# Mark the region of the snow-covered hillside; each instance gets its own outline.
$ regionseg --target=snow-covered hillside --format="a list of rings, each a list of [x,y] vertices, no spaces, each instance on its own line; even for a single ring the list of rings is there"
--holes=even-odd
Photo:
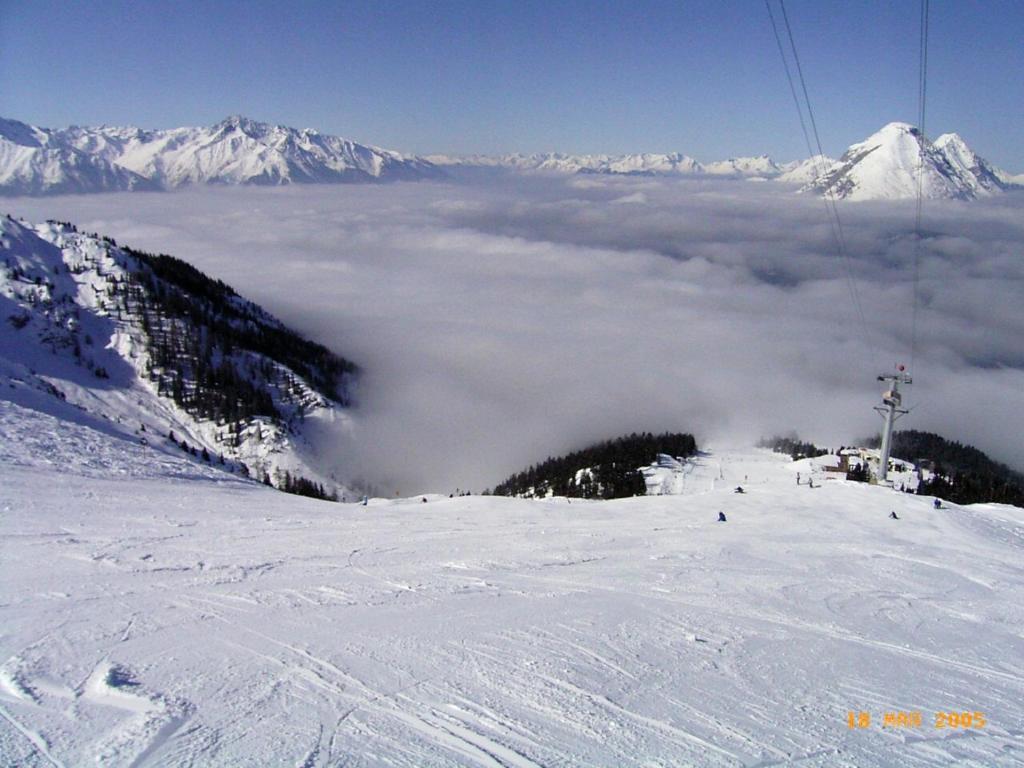
[[[0,194],[10,195],[171,188],[187,184],[248,184],[331,183],[443,177],[443,171],[425,160],[323,134],[313,130],[270,125],[234,115],[211,127],[190,127],[165,130],[144,130],[133,127],[72,127],[60,130],[39,128],[10,120],[0,120]]]
[[[812,467],[761,450],[707,450],[686,494],[599,502],[471,497],[372,501],[341,506],[279,494],[146,446],[16,405],[3,394],[0,401],[0,749],[3,765],[462,766],[878,766],[1019,765],[1024,751],[1024,566],[1024,510],[993,505],[932,509],[932,500],[840,480],[797,486],[795,473]],[[867,728],[850,728],[849,714],[870,716]]]
[[[258,478],[268,476],[280,486],[285,472],[338,487],[338,482],[322,467],[304,433],[314,425],[346,422],[348,418],[339,404],[349,364],[292,334],[276,320],[217,281],[210,280],[181,261],[131,251],[101,237],[79,233],[70,225],[52,222],[34,227],[2,216],[0,228],[0,386],[21,398],[47,398],[72,407],[75,420],[104,421],[117,433],[154,446],[188,447],[191,455],[227,470],[250,471]],[[290,356],[277,353],[283,345],[295,350]],[[309,360],[298,350],[307,344]]]
[[[803,190],[850,200],[907,199],[917,197],[919,174],[922,194],[926,199],[973,199],[1002,191],[1006,186],[995,169],[974,153],[957,134],[945,134],[933,144],[916,128],[906,123],[892,122],[864,141],[850,146],[841,158],[808,182]]]

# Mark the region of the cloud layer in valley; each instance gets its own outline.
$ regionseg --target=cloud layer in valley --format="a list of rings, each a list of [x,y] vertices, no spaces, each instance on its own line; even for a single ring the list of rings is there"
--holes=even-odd
[[[783,185],[711,180],[581,177],[503,177],[460,183],[248,189],[198,189],[169,194],[131,194],[7,201],[10,212],[35,220],[60,217],[129,245],[185,258],[364,368],[354,435],[334,437],[332,454],[345,475],[374,483],[381,492],[478,490],[531,463],[602,438],[638,430],[693,430],[701,442],[747,442],[769,433],[792,430],[829,445],[875,432],[881,422],[872,410],[880,391],[874,376],[910,359],[914,262],[913,202],[841,206],[850,261],[837,257],[822,201],[789,193]],[[920,248],[915,379],[908,401],[917,408],[900,425],[939,432],[974,444],[1017,467],[1024,466],[1024,309],[1024,194],[975,204],[927,202]]]

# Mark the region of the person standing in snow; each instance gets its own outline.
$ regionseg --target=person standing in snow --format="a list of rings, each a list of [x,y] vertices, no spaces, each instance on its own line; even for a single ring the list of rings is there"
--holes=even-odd
[[[726,522],[726,515],[725,517],[724,512],[721,511],[719,512],[718,521],[721,522]]]

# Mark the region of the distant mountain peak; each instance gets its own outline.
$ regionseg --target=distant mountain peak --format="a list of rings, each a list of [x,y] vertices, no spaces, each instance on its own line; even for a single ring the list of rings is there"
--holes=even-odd
[[[898,133],[908,133],[915,136],[920,136],[921,132],[917,127],[909,123],[902,121],[891,121],[885,125],[872,136],[883,134]]]
[[[227,117],[212,127],[212,130],[224,132],[238,131],[254,139],[259,139],[279,130],[283,131],[292,130],[253,119],[240,114],[235,114]]]
[[[940,135],[934,142],[935,145],[942,147],[950,144],[954,144],[966,146],[966,142],[961,135],[955,132],[951,132]]]
[[[923,196],[930,199],[953,199],[968,200],[1002,191],[1005,187],[996,170],[972,151],[958,134],[945,134],[933,143],[915,126],[904,122],[890,122],[866,139],[850,146],[841,158],[820,171],[802,190],[831,195],[838,199],[865,200],[913,198],[917,196],[919,180]]]

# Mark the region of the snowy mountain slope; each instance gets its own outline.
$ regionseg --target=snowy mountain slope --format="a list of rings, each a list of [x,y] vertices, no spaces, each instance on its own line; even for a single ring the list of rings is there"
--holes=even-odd
[[[946,133],[935,139],[934,146],[941,151],[950,163],[973,190],[975,195],[982,196],[1003,191],[1006,185],[995,168],[974,152],[957,133]]]
[[[810,158],[785,164],[781,167],[782,173],[777,177],[777,181],[806,185],[820,175],[826,173],[836,165],[836,159],[823,155],[815,155]]]
[[[1024,173],[1020,174],[1012,174],[997,168],[994,168],[994,172],[997,177],[1005,186],[1017,188],[1024,187]]]
[[[545,765],[860,766],[1017,765],[1024,750],[1024,638],[1024,570],[1020,563],[1024,510],[992,504],[932,510],[930,499],[834,480],[814,489],[794,483],[798,465],[767,451],[714,450],[703,453],[688,494],[598,502],[496,498],[373,500],[369,506],[322,504],[231,480],[184,479],[154,464],[141,446],[87,430],[0,401],[0,543],[4,573],[0,593],[0,751],[10,765],[250,765],[541,766]],[[82,455],[102,455],[122,480],[80,468]],[[937,712],[972,712],[970,726],[937,727]],[[886,713],[920,713],[920,725],[885,723]],[[871,716],[866,729],[849,727],[849,712]],[[10,435],[38,435],[38,441],[20,450]]]
[[[807,184],[802,190],[831,195],[838,199],[858,200],[903,199],[917,197],[918,171],[920,167],[922,195],[928,199],[953,199],[970,200],[1002,190],[1004,185],[995,175],[990,166],[974,154],[956,134],[945,134],[942,145],[931,143],[917,128],[905,123],[895,122],[887,125],[864,141],[851,146],[837,162]]]
[[[227,469],[244,469],[281,484],[284,472],[336,485],[321,469],[302,431],[305,422],[344,422],[348,419],[338,402],[355,367],[289,332],[280,323],[221,284],[205,277],[181,261],[130,251],[100,237],[81,234],[68,224],[48,223],[34,228],[5,217],[0,226],[0,387],[37,394],[30,407],[40,408],[39,393],[71,403],[90,418],[117,424],[117,432],[154,445],[177,444]]]
[[[53,192],[104,191],[143,188],[172,188],[187,184],[246,184],[333,183],[444,177],[443,171],[423,159],[361,144],[308,129],[301,130],[262,123],[235,115],[211,127],[147,130],[131,127],[70,128],[58,130],[36,128],[12,121],[0,121],[0,194],[40,194]],[[86,180],[89,186],[80,190],[56,179],[86,177],[80,166],[93,170]]]

